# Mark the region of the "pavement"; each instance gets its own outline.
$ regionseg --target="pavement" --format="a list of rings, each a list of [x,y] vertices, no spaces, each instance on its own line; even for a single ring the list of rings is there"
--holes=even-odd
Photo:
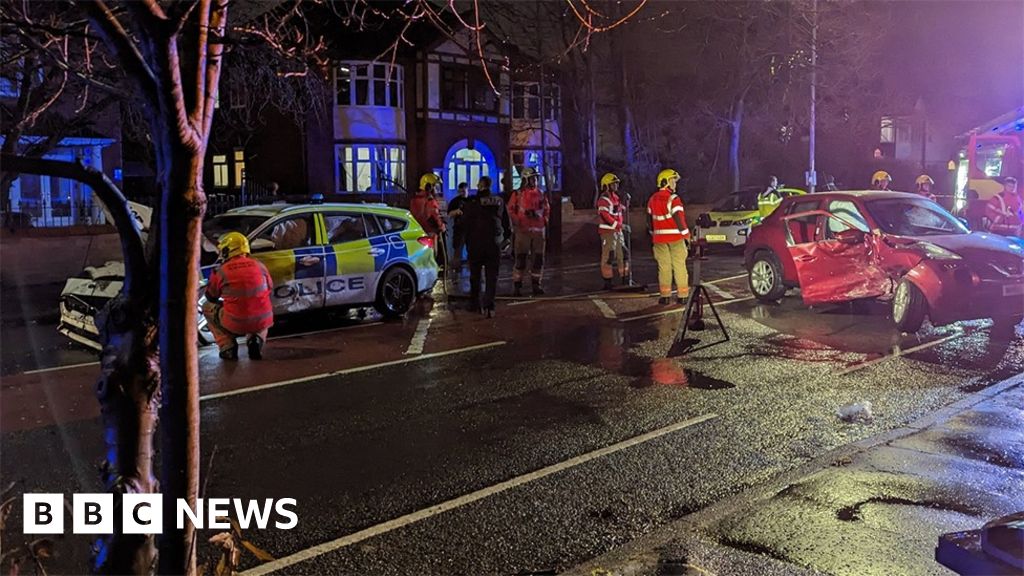
[[[821,573],[843,575],[940,575],[953,573],[933,561],[940,534],[978,529],[990,519],[1024,510],[1024,435],[1019,424],[1024,420],[1024,375],[1019,375],[967,397],[906,426],[832,451],[773,481],[740,494],[687,517],[608,554],[563,573],[567,576],[665,574],[768,574]],[[1024,557],[1024,541],[1018,551]]]
[[[501,299],[494,320],[461,309],[464,279],[437,290],[401,322],[327,313],[281,320],[261,362],[222,363],[213,348],[201,349],[202,439],[206,497],[297,498],[299,525],[293,530],[252,530],[245,536],[278,559],[265,565],[244,557],[250,574],[550,574],[575,569],[685,522],[790,474],[822,471],[822,461],[869,439],[884,437],[1000,386],[1024,371],[1024,340],[993,342],[986,321],[965,322],[904,336],[892,329],[883,307],[834,306],[808,309],[795,294],[776,305],[761,305],[748,296],[739,253],[715,252],[701,270],[731,339],[678,358],[666,358],[683,312],[680,306],[660,307],[648,292],[603,292],[594,257],[598,249],[583,236],[548,266],[545,298]],[[102,430],[92,392],[97,373],[94,355],[60,359],[46,344],[8,364],[8,342],[29,339],[23,325],[3,323],[0,337],[5,370],[0,387],[0,475],[26,492],[86,492],[99,490],[97,467],[102,458]],[[888,500],[858,504],[870,491],[832,493],[828,478],[802,486],[811,496],[765,492],[762,515],[722,514],[680,554],[662,557],[662,573],[693,569],[680,564],[683,557],[714,573],[797,574],[806,566],[839,573],[842,567],[814,563],[809,544],[794,551],[783,546],[792,523],[773,522],[777,509],[804,511],[821,526],[841,507],[852,520],[837,525],[879,524],[879,506],[901,506]],[[89,539],[67,535],[47,568],[50,573],[81,574],[89,556]],[[956,530],[1010,501],[960,509],[931,518],[930,529]],[[1009,455],[1000,466],[1020,473],[1019,436],[993,434],[990,448]],[[874,404],[871,422],[847,423],[835,416],[838,408],[862,400]],[[640,247],[634,260],[637,281],[654,283],[654,263]],[[946,502],[926,491],[897,483],[895,496],[909,501]],[[916,549],[892,566],[940,570]],[[944,447],[969,460],[978,448],[967,439]],[[933,482],[949,474],[969,477],[966,466],[944,469],[931,465]],[[17,509],[4,540],[21,538]],[[512,291],[506,261],[498,293]],[[853,458],[842,470],[882,464]],[[712,329],[697,335],[709,343],[721,334]],[[200,558],[213,553],[204,543]]]

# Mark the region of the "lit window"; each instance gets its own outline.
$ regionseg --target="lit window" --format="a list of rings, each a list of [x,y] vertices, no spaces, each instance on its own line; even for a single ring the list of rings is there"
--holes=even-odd
[[[880,129],[880,143],[895,143],[895,138],[894,123],[892,117],[882,117]]]
[[[229,186],[229,182],[228,178],[229,174],[226,155],[213,155],[213,172],[214,188],[225,188]]]
[[[236,149],[234,152],[234,179],[235,187],[240,187],[243,185],[245,177],[245,159],[244,150]]]
[[[547,150],[547,168],[541,166],[541,149],[528,149],[512,151],[512,158],[513,165],[512,174],[512,180],[513,190],[521,187],[522,181],[520,175],[523,169],[530,167],[541,173],[540,188],[551,191],[562,191],[562,152],[557,150]],[[546,182],[545,169],[551,177],[551,182]]]
[[[403,67],[395,65],[367,62],[341,62],[336,70],[336,105],[341,106],[366,106],[404,108],[403,79]]]
[[[397,192],[403,189],[405,182],[406,161],[404,145],[345,144],[336,146],[336,188],[339,193],[362,193]]]
[[[485,74],[483,70],[478,67],[466,66],[447,66],[442,68],[441,89],[442,108],[446,110],[478,112],[492,114],[497,113],[499,100]]]

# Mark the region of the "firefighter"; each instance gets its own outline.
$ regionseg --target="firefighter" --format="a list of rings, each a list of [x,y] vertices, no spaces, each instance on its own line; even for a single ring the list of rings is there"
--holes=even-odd
[[[1008,236],[1021,236],[1024,231],[1024,201],[1017,189],[1017,180],[1012,177],[1008,177],[1003,180],[1003,190],[991,198],[986,205],[986,217],[989,222],[989,230],[993,233]]]
[[[931,191],[934,184],[934,180],[926,174],[922,174],[915,180],[916,191],[918,195],[925,197],[935,202],[936,198]]]
[[[489,177],[483,176],[478,180],[476,196],[466,198],[462,204],[462,220],[466,235],[470,272],[470,309],[481,313],[489,318],[493,317],[495,306],[495,296],[502,245],[505,239],[507,213],[501,196],[492,194],[491,188],[492,182]],[[480,294],[481,282],[481,272],[485,279],[485,289],[481,300]]]
[[[219,347],[221,359],[238,360],[237,337],[247,336],[248,357],[253,360],[262,360],[262,349],[267,337],[268,330],[273,324],[273,310],[271,300],[273,281],[265,265],[251,256],[248,238],[239,232],[229,232],[220,239],[218,246],[222,262],[211,274],[205,292],[207,300],[203,307],[203,312]]]
[[[687,241],[691,237],[686,223],[684,207],[676,192],[680,175],[676,170],[666,169],[660,172],[657,178],[659,189],[651,197],[647,204],[648,227],[652,235],[654,257],[657,263],[660,299],[658,304],[665,305],[670,304],[673,277],[677,288],[677,303],[683,303],[689,292],[688,277],[686,262],[688,252]]]
[[[872,177],[872,188],[875,190],[884,191],[888,191],[892,180],[891,176],[885,171],[879,170],[874,173]]]
[[[441,179],[435,173],[427,173],[420,177],[418,190],[410,201],[410,212],[423,228],[425,233],[432,238],[439,252],[438,263],[443,267],[446,262],[444,256],[445,251],[443,241],[445,228],[436,194],[441,184]]]
[[[601,239],[600,271],[604,282],[604,290],[612,290],[613,268],[613,257],[622,283],[626,286],[629,282],[628,272],[629,266],[628,254],[624,251],[624,235],[625,231],[623,213],[629,208],[620,199],[618,192],[620,180],[617,176],[611,173],[606,173],[600,180],[600,195],[597,201],[597,207],[599,219],[598,231]]]
[[[515,262],[513,271],[514,297],[522,296],[522,278],[526,268],[528,257],[532,255],[531,278],[533,295],[544,295],[541,285],[544,260],[546,229],[550,213],[550,206],[548,198],[538,187],[538,172],[532,168],[524,168],[522,175],[522,183],[521,188],[513,192],[508,203],[508,212],[514,231],[514,246]]]

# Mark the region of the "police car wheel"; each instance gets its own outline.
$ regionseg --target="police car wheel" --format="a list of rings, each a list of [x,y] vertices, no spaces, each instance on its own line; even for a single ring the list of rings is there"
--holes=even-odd
[[[378,289],[378,296],[374,306],[377,311],[386,317],[400,317],[410,310],[416,300],[416,286],[414,277],[406,268],[394,267],[385,272]]]

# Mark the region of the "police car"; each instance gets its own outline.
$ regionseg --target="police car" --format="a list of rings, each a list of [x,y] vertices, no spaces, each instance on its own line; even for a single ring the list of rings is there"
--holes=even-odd
[[[266,265],[274,281],[272,302],[275,316],[327,307],[348,308],[374,307],[384,317],[399,317],[410,309],[418,296],[430,291],[439,278],[432,240],[407,210],[384,205],[332,203],[298,204],[277,204],[236,208],[204,222],[204,254],[202,272],[204,285],[215,265],[217,239],[226,232],[239,231],[249,238],[252,255]],[[108,263],[104,267],[86,269],[83,274],[67,281],[60,300],[61,323],[58,329],[71,339],[98,349],[100,345],[94,315],[120,291],[124,272],[122,263]],[[200,316],[199,343],[213,342]]]

